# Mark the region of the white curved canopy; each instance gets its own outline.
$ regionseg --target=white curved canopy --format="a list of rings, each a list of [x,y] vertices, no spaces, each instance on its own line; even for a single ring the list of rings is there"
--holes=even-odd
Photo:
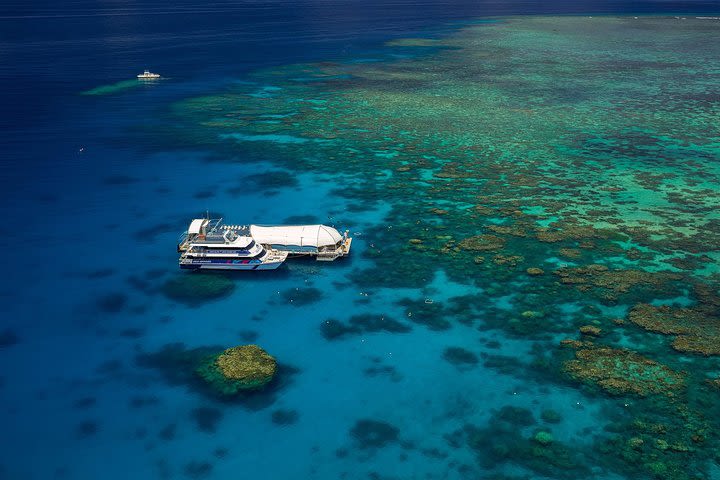
[[[193,219],[188,229],[188,233],[191,234],[197,234],[201,232],[202,228],[207,221],[207,219]]]
[[[318,248],[328,246],[333,246],[343,239],[342,235],[334,228],[322,225],[277,226],[270,227],[254,225],[250,225],[250,229],[251,235],[257,243],[276,245],[291,245],[303,247],[314,247]]]

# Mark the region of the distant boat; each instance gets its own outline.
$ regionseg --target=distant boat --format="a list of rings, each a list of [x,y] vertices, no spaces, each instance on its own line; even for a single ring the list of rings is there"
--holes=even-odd
[[[141,74],[137,74],[137,78],[141,80],[156,79],[160,78],[160,74],[152,73],[148,70],[146,70]]]

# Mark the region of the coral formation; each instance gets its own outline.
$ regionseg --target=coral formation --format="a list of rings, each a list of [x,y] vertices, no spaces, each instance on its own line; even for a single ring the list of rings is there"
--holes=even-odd
[[[271,416],[272,422],[277,425],[291,425],[297,422],[299,418],[299,413],[295,410],[286,410],[280,409],[274,411]]]
[[[560,414],[556,411],[552,409],[546,409],[541,412],[541,418],[544,422],[552,424],[556,424],[561,422],[562,418]]]
[[[322,299],[322,291],[314,287],[303,287],[301,288],[292,288],[282,292],[282,297],[285,302],[291,304],[296,307],[299,307],[311,304],[317,302]]]
[[[585,291],[591,288],[605,289],[611,298],[618,294],[625,293],[638,286],[656,288],[670,281],[681,280],[681,276],[675,274],[664,272],[655,273],[638,270],[611,270],[606,265],[592,264],[585,267],[563,267],[552,272],[559,277],[561,284],[574,285],[580,290]]]
[[[550,444],[554,441],[554,437],[551,433],[547,431],[541,430],[536,433],[533,437],[534,441],[541,445],[546,446]]]
[[[198,430],[207,433],[215,433],[218,424],[223,416],[222,411],[213,407],[199,407],[191,410],[191,417],[196,423]]]
[[[494,251],[502,249],[505,244],[505,240],[502,238],[494,235],[486,234],[483,234],[464,239],[456,246],[461,249],[473,251]]]
[[[370,419],[359,419],[350,430],[350,435],[357,443],[361,449],[370,449],[381,448],[398,441],[399,433],[399,429],[391,424],[386,422]]]
[[[209,357],[197,370],[198,375],[218,392],[229,396],[234,395],[243,390],[253,390],[262,388],[274,378],[277,368],[277,363],[275,359],[257,345],[245,345],[227,349],[218,355]]]
[[[172,300],[185,304],[192,307],[197,307],[206,302],[222,298],[230,294],[234,290],[235,286],[234,282],[227,276],[215,273],[211,274],[206,274],[195,272],[189,274],[179,274],[169,279],[163,284],[162,289],[163,294]]]
[[[0,348],[3,348],[15,345],[19,342],[19,338],[15,332],[9,328],[8,328],[0,332]]]
[[[493,418],[504,422],[515,427],[524,427],[533,425],[537,423],[532,412],[525,408],[509,405],[505,405],[499,410],[495,412]]]
[[[564,343],[575,350],[575,359],[565,362],[564,371],[572,378],[587,384],[597,386],[609,393],[617,395],[626,394],[633,394],[643,396],[654,394],[673,396],[685,387],[686,381],[686,374],[682,372],[676,372],[665,366],[631,351],[595,345],[589,342],[578,342],[572,341]]]
[[[327,319],[321,323],[320,328],[323,337],[329,340],[335,340],[350,335],[355,335],[365,333],[385,332],[394,333],[406,333],[410,331],[411,327],[404,323],[382,314],[371,314],[361,314],[352,316],[347,323],[334,319]]]
[[[418,324],[424,325],[431,330],[438,331],[449,329],[451,325],[447,317],[448,315],[443,306],[436,302],[432,303],[427,303],[423,300],[414,300],[406,298],[396,302],[401,306],[405,307],[405,315],[408,321]]]
[[[584,325],[579,328],[580,333],[584,335],[595,336],[600,336],[602,332],[603,331],[599,328],[595,326],[591,325]]]
[[[527,421],[519,424],[511,416],[508,422],[507,414],[501,410],[493,415],[486,428],[479,428],[473,425],[467,425],[450,437],[463,436],[467,444],[475,453],[478,461],[484,469],[492,469],[501,468],[506,465],[521,466],[537,476],[560,479],[586,478],[590,470],[581,462],[582,458],[576,450],[570,448],[554,438],[550,432],[541,430],[527,436],[522,433],[522,427],[527,425]]]
[[[443,358],[456,367],[462,369],[476,365],[479,361],[477,355],[470,351],[460,347],[447,347],[443,353]]]
[[[675,308],[667,306],[655,306],[648,304],[636,304],[629,313],[628,319],[635,324],[647,330],[677,336],[671,345],[680,352],[698,353],[704,355],[720,355],[720,317],[713,317],[701,308]]]

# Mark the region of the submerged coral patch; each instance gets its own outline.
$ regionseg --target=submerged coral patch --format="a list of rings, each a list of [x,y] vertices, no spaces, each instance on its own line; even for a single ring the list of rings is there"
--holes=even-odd
[[[350,434],[353,439],[361,449],[372,449],[381,448],[398,441],[399,437],[399,429],[392,424],[382,421],[370,419],[359,419],[350,430]]]
[[[366,333],[386,332],[391,333],[406,333],[411,331],[411,327],[405,323],[396,320],[389,316],[382,314],[369,313],[365,314],[354,315],[346,322],[334,319],[327,319],[321,323],[320,328],[323,337],[329,340],[338,339],[350,335],[356,335]]]
[[[188,348],[184,343],[172,343],[164,345],[160,350],[150,353],[146,352],[138,353],[134,362],[140,367],[158,370],[166,382],[171,385],[193,385],[196,377],[195,370],[205,359],[223,349],[223,347],[215,346]],[[117,367],[113,366],[109,371],[114,372],[120,367],[119,363]]]
[[[323,298],[323,294],[320,289],[313,287],[298,287],[289,289],[282,292],[282,298],[285,302],[297,307],[305,306],[319,301]]]
[[[108,294],[100,295],[96,300],[96,305],[99,311],[106,313],[117,313],[123,310],[127,306],[128,298],[124,293],[110,293]]]
[[[664,272],[655,273],[637,270],[613,270],[604,265],[594,264],[584,267],[564,267],[552,272],[559,277],[561,283],[574,286],[583,292],[592,289],[599,289],[600,294],[608,298],[614,298],[618,295],[626,293],[635,288],[658,288],[672,281],[681,280],[681,276],[675,274]]]
[[[232,293],[235,288],[235,284],[231,278],[225,275],[216,273],[212,274],[203,274],[195,272],[189,274],[179,274],[167,280],[162,287],[162,291],[165,296],[174,301],[193,307],[197,307],[208,301],[213,301],[227,296]]]
[[[79,423],[76,428],[76,433],[78,437],[82,438],[92,436],[96,434],[99,430],[99,426],[97,422],[92,420],[86,420]]]
[[[528,409],[510,405],[506,405],[494,413],[493,418],[499,421],[501,421],[518,428],[530,426],[536,424],[536,420],[532,412]]]
[[[630,312],[628,316],[629,320],[647,330],[677,336],[671,345],[678,351],[708,355],[720,355],[720,317],[711,315],[702,309],[694,308],[675,308],[667,306],[655,306],[647,304],[637,304]]]
[[[201,479],[206,478],[211,475],[213,469],[213,465],[206,461],[191,461],[184,465],[183,472],[185,476],[191,479]]]
[[[11,329],[7,328],[0,332],[0,348],[10,347],[19,343],[19,338],[17,334]]]
[[[504,247],[505,243],[504,239],[495,235],[484,234],[475,236],[465,239],[458,243],[458,248],[473,251],[495,251],[500,250]]]
[[[294,424],[298,421],[299,417],[299,412],[295,410],[288,410],[280,409],[273,411],[271,416],[272,422],[277,425],[290,425]]]
[[[443,359],[460,369],[471,367],[479,363],[479,359],[477,355],[470,351],[460,347],[447,347],[443,353]]]
[[[213,407],[199,407],[191,410],[191,417],[196,423],[198,430],[207,433],[214,433],[217,429],[217,425],[222,419],[223,415],[221,410]]]
[[[534,433],[524,434],[522,428],[532,424],[527,419],[508,417],[509,410],[505,409],[494,413],[487,426],[483,428],[468,424],[452,436],[463,438],[476,457],[481,466],[486,469],[501,469],[510,465],[522,468],[533,473],[532,477],[543,477],[561,479],[573,479],[587,477],[591,472],[584,462],[584,458],[578,450],[558,441],[547,430],[539,430]]]
[[[569,341],[564,343],[575,350],[575,359],[567,361],[564,365],[565,372],[572,378],[587,384],[596,386],[607,392],[615,395],[630,394],[644,396],[654,394],[673,396],[679,391],[683,390],[686,385],[686,374],[682,372],[676,372],[666,366],[628,350],[595,345],[588,342]]]

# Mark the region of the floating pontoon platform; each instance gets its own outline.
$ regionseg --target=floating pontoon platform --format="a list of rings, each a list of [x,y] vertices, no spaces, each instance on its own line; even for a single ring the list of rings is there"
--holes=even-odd
[[[259,243],[280,251],[285,251],[294,256],[304,255],[315,256],[317,261],[332,261],[349,254],[352,242],[352,238],[348,236],[349,230],[341,234],[334,228],[323,225],[266,226],[256,225],[249,225],[250,235]]]

